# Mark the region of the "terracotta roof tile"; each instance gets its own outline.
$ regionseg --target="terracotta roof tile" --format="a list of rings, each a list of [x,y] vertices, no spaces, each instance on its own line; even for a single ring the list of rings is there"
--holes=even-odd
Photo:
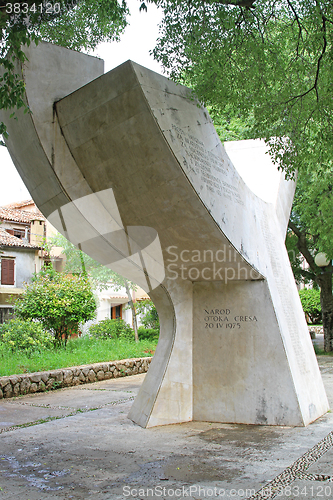
[[[40,220],[45,221],[45,218],[39,210],[36,212],[31,212],[17,209],[13,209],[4,207],[0,207],[0,220],[12,221],[22,223],[29,223],[34,220]]]
[[[0,247],[21,247],[25,248],[36,249],[40,248],[39,246],[33,245],[18,238],[10,234],[4,229],[0,228]]]
[[[14,202],[9,204],[4,205],[3,208],[16,209],[21,209],[25,206],[31,205],[35,205],[33,200],[31,198],[30,200],[26,200],[18,202]]]

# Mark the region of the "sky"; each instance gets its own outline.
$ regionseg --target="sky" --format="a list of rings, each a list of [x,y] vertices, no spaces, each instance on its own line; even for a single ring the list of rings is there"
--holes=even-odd
[[[93,54],[105,60],[105,73],[129,59],[158,73],[164,73],[161,67],[149,53],[154,48],[158,33],[158,24],[162,16],[160,11],[152,4],[148,4],[148,12],[143,11],[139,12],[139,2],[135,0],[128,0],[131,15],[129,19],[130,24],[126,29],[119,43],[100,44]],[[267,155],[263,156],[266,152],[261,148],[262,157],[260,161],[248,156],[248,161],[244,161],[244,155],[235,154],[235,147],[229,147],[229,155],[244,180],[255,193],[267,201],[273,201],[276,195],[278,180],[276,168],[271,165],[267,165]],[[17,172],[8,152],[5,147],[0,146],[0,206],[16,201],[22,201],[31,197]]]

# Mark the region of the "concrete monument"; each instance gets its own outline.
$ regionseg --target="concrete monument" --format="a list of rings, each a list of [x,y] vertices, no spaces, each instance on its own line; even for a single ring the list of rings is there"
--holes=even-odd
[[[192,98],[188,89],[130,61],[105,74],[101,60],[44,43],[26,50],[28,58],[21,69],[26,86],[26,98],[32,114],[17,113],[19,121],[9,120],[9,113],[1,115],[9,130],[8,147],[14,162],[35,201],[45,216],[76,245],[96,259],[139,284],[151,295],[160,316],[161,334],[154,359],[129,416],[135,422],[146,427],[194,420],[267,425],[307,425],[328,411],[328,404],[284,244],[284,240],[295,186],[280,176],[277,201],[269,204],[253,194],[235,169],[217,135],[207,111]]]

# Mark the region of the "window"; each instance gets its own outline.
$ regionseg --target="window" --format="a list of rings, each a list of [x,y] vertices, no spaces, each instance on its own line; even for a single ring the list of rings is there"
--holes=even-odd
[[[13,259],[3,259],[5,258],[1,259],[1,284],[4,285],[14,285],[15,283],[15,260]]]
[[[13,231],[13,235],[18,238],[21,239],[23,239],[25,236],[25,230],[19,229],[14,229]]]
[[[120,305],[118,306],[111,307],[111,319],[118,319],[118,318],[122,319],[122,306]]]
[[[24,239],[26,236],[29,241],[29,231],[25,229],[13,228],[15,229],[6,229],[6,232],[20,239]]]
[[[11,307],[0,307],[0,324],[4,323],[5,321],[10,319],[13,318],[13,308]]]

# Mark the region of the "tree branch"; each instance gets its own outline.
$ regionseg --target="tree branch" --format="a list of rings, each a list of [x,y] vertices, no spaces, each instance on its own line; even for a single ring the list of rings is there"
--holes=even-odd
[[[294,100],[304,97],[312,91],[315,90],[317,99],[318,102],[319,100],[318,87],[317,88],[318,84],[321,62],[323,57],[326,51],[327,46],[326,29],[326,18],[323,14],[321,11],[322,24],[323,40],[323,47],[317,62],[317,65],[316,74],[313,86],[305,92],[299,95],[295,96],[288,100],[285,104],[287,104]],[[318,6],[318,2],[316,2],[317,4]]]
[[[290,0],[287,0],[287,2],[292,11],[294,15],[299,29],[299,33],[298,38],[296,50],[297,54],[298,57],[299,55],[299,47],[300,41],[302,38],[302,26],[300,22],[299,18],[296,11],[293,6]]]
[[[288,226],[294,233],[297,237],[298,238],[297,243],[297,247],[301,253],[308,263],[311,270],[317,275],[318,273],[318,268],[316,265],[313,257],[308,249],[306,239],[306,234],[301,231],[293,222],[289,220]]]
[[[254,8],[254,4],[256,0],[214,0],[213,3],[215,3],[223,5],[232,5],[242,7],[250,8]],[[208,2],[211,3],[213,2]]]

